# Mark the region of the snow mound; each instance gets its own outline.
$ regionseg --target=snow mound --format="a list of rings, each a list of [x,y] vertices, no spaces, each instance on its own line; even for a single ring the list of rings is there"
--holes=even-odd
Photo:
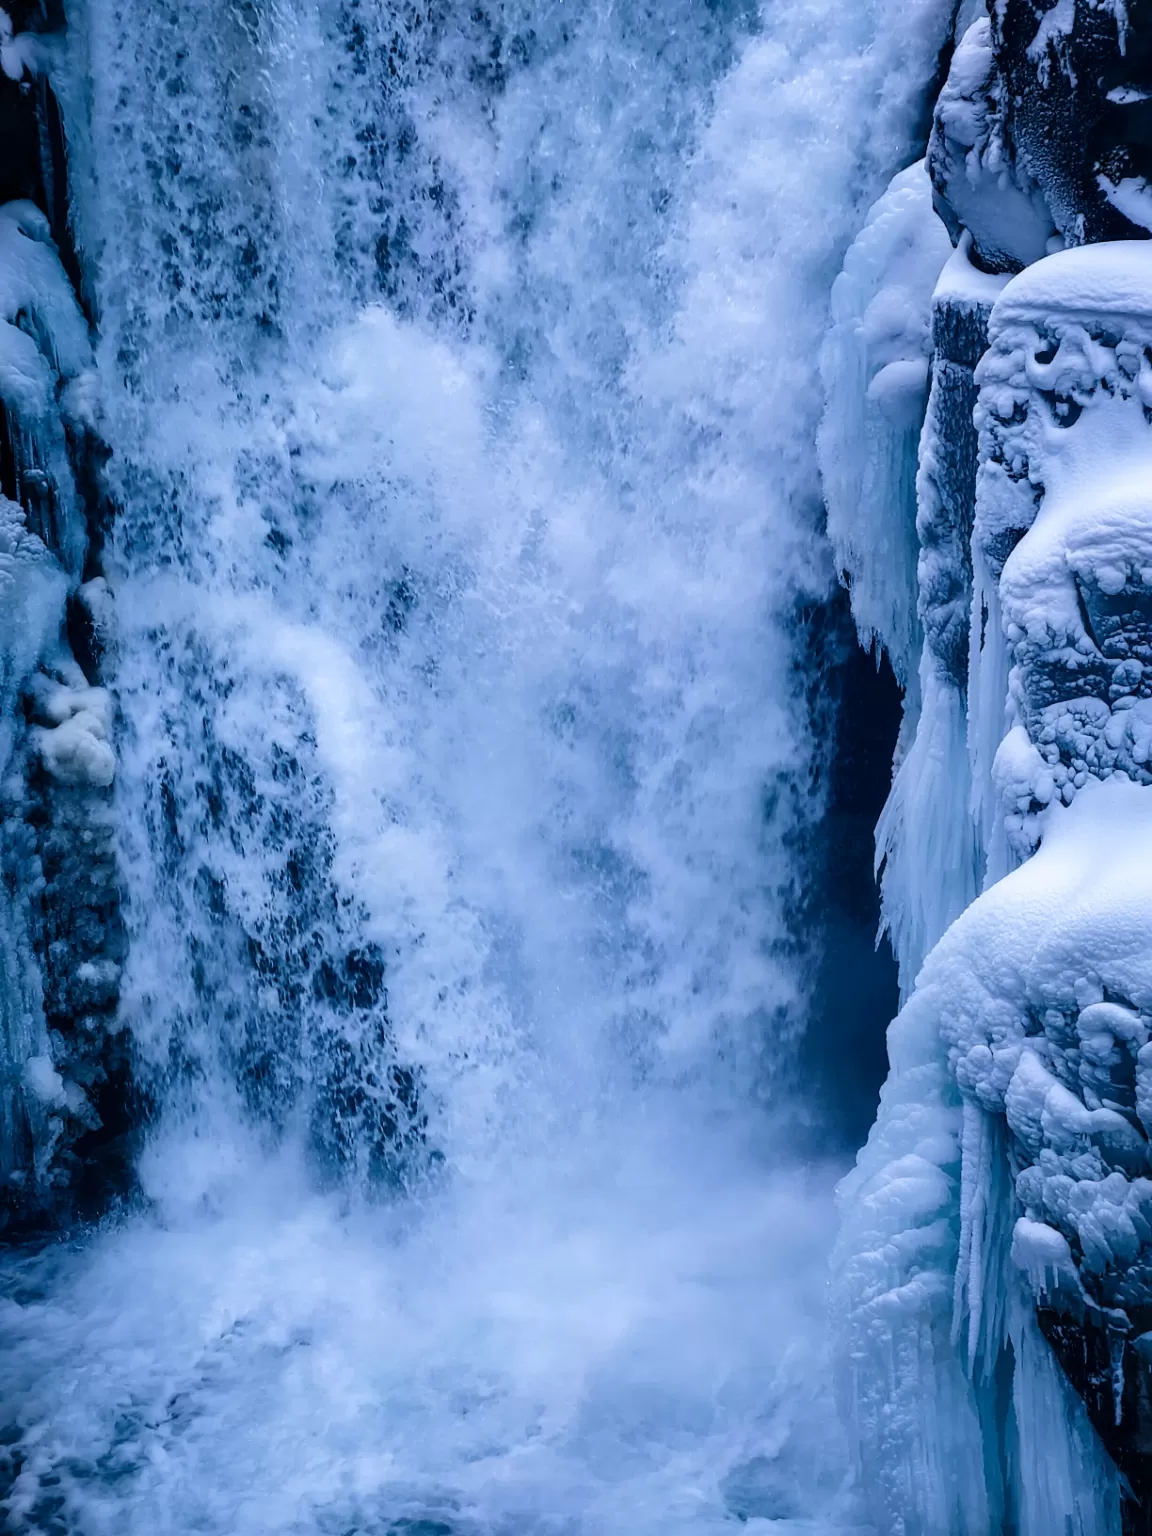
[[[999,334],[1015,321],[1034,321],[1049,309],[1065,316],[1122,315],[1152,319],[1152,247],[1147,241],[1133,240],[1090,244],[1059,251],[1036,263],[1012,279],[1001,296],[993,324],[994,331]]]

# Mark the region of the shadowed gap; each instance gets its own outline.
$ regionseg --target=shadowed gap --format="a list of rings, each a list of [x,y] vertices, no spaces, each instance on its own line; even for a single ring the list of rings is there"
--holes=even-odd
[[[887,937],[876,943],[880,917],[879,893],[874,874],[874,829],[891,785],[892,762],[902,715],[902,695],[886,656],[878,661],[857,644],[847,591],[838,590],[825,609],[823,697],[816,716],[826,742],[827,806],[812,855],[813,915],[821,930],[813,994],[812,1021],[804,1042],[802,1067],[824,1135],[836,1145],[855,1149],[865,1140],[875,1115],[879,1091],[887,1072],[886,1028],[898,1009],[898,974]]]

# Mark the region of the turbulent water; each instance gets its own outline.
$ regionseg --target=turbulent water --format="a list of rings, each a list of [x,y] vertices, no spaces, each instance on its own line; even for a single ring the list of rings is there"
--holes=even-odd
[[[70,6],[61,73],[78,244],[97,324],[110,480],[121,515],[108,563],[116,598],[120,849],[130,950],[122,1006],[148,1122],[137,1207],[86,1239],[9,1258],[1,1303],[14,1532],[134,1533],[705,1533],[740,1520],[811,1532],[857,1528],[824,1356],[822,1312],[830,1178],[797,1169],[780,1132],[803,1121],[794,1066],[811,966],[801,851],[820,804],[801,616],[828,588],[813,440],[821,403],[816,365],[832,277],[868,202],[911,153],[950,7],[929,3],[626,3],[397,6],[350,0],[95,0]]]

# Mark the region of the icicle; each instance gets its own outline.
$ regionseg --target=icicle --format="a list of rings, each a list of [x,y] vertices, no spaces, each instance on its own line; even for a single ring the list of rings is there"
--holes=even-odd
[[[969,790],[964,743],[963,703],[958,691],[941,678],[933,660],[926,655],[921,664],[922,707],[914,741],[899,768],[876,831],[876,860],[882,883],[882,920],[899,963],[902,990],[906,997],[928,952],[977,892],[977,849],[968,812]]]

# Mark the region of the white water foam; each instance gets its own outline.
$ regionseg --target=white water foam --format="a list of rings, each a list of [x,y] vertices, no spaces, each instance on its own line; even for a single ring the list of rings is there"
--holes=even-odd
[[[806,1006],[796,842],[818,807],[795,614],[827,589],[813,438],[821,404],[817,360],[830,285],[862,211],[905,158],[948,19],[936,0],[775,7],[467,8],[408,23],[355,1],[209,8],[192,30],[181,6],[115,0],[75,11],[67,102],[82,247],[97,291],[110,468],[124,510],[110,572],[119,614],[120,804],[131,951],[123,1010],[160,1109],[140,1168],[148,1212],[8,1267],[2,1317],[12,1367],[4,1387],[21,1462],[10,1503],[14,1529],[110,1532],[646,1533],[851,1530],[855,1517],[827,1382],[821,1314],[830,1215],[824,1177],[795,1172],[777,1137]],[[318,1190],[306,1132],[325,1062],[315,1027],[351,1028],[291,994],[291,975],[356,943],[384,956],[395,1059],[416,1069],[438,1165],[393,1205]],[[380,1084],[385,1045],[348,1040]]]

